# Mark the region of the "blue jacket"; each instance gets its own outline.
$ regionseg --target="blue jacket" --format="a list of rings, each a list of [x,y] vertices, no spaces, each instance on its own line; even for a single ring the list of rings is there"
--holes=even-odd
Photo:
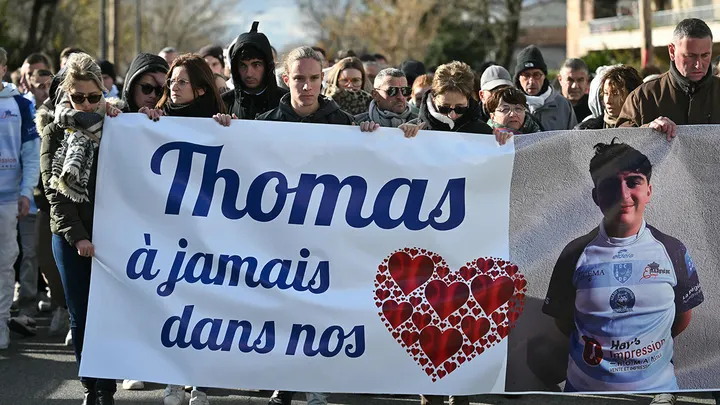
[[[16,204],[20,195],[25,196],[32,201],[34,189],[38,183],[40,171],[39,163],[40,141],[34,122],[35,109],[33,103],[25,98],[11,85],[3,83],[3,88],[0,92],[0,204]]]

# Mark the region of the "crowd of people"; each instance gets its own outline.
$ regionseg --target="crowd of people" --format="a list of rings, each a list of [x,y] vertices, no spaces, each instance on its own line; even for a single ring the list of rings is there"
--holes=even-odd
[[[490,62],[475,70],[459,60],[428,69],[421,61],[409,60],[393,65],[381,54],[360,55],[345,50],[330,60],[323,48],[304,46],[291,50],[282,61],[256,23],[227,47],[209,45],[194,53],[181,53],[169,46],[157,54],[141,53],[134,58],[122,80],[111,62],[94,59],[79,48],[67,48],[61,52],[58,71],[43,53],[31,53],[16,72],[7,72],[7,52],[0,47],[0,76],[10,78],[0,84],[0,349],[8,348],[12,331],[29,337],[37,333],[35,317],[39,311],[53,313],[49,332],[72,345],[79,365],[85,331],[91,268],[93,215],[98,152],[104,121],[125,113],[140,113],[157,122],[166,116],[209,118],[227,127],[236,119],[297,122],[357,126],[359,131],[372,132],[381,127],[400,129],[408,139],[428,130],[458,132],[492,136],[502,145],[512,136],[546,131],[602,129],[621,127],[649,127],[665,135],[669,141],[676,136],[676,125],[720,124],[720,83],[712,68],[712,32],[702,20],[690,18],[679,23],[669,46],[670,71],[644,69],[643,73],[628,65],[604,66],[592,73],[581,59],[569,59],[562,65],[555,87],[540,49],[530,45],[518,54],[513,76],[506,68]],[[84,404],[114,404],[116,381],[83,377]],[[185,386],[168,385],[163,394],[164,405],[179,405],[187,399]],[[190,405],[209,404],[207,387],[191,387]],[[269,404],[290,404],[293,392],[275,391]],[[326,404],[328,396],[321,393],[307,393],[308,404]],[[676,400],[671,393],[656,395],[654,404],[672,404]],[[142,381],[124,380],[123,389],[144,389]],[[442,404],[443,397],[421,396],[422,404]],[[451,404],[469,404],[468,397],[450,397]]]

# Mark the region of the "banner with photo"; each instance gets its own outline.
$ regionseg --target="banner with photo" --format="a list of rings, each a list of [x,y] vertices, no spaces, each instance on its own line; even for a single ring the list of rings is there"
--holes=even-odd
[[[591,392],[720,388],[716,374],[718,337],[707,329],[718,322],[713,294],[718,262],[711,244],[720,191],[714,176],[712,128],[684,128],[671,144],[650,130],[560,132],[521,136],[501,147],[490,136],[422,131],[415,139],[405,139],[397,128],[362,134],[358,127],[238,121],[226,128],[209,119],[167,118],[155,123],[140,115],[128,114],[107,121],[100,152],[93,241],[96,246],[81,375],[224,388],[271,389],[318,392],[458,394],[572,390]],[[609,143],[614,136],[633,147],[632,159],[609,159],[641,169],[590,175],[589,166],[597,142]],[[623,223],[639,220],[643,228],[632,237],[617,237]],[[649,184],[642,184],[642,156],[647,156],[653,172]]]

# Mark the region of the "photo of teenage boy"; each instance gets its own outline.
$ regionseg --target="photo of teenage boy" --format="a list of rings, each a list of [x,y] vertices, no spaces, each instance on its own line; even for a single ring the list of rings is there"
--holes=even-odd
[[[565,392],[590,391],[635,391],[666,392],[678,389],[673,362],[673,341],[690,323],[693,308],[703,302],[703,296],[695,266],[682,242],[659,231],[645,222],[644,211],[653,194],[651,181],[652,164],[644,154],[626,144],[616,142],[617,137],[609,144],[595,144],[595,154],[590,163],[590,172],[594,186],[591,197],[604,216],[599,226],[586,235],[571,242],[565,247],[554,268],[542,310],[553,318],[561,331],[570,337],[569,357]]]

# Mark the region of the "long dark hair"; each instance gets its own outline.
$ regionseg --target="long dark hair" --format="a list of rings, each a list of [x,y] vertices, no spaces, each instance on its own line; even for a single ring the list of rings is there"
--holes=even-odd
[[[184,67],[187,71],[194,96],[197,97],[200,89],[204,90],[207,95],[208,93],[210,102],[214,103],[219,113],[226,113],[226,108],[219,92],[215,85],[214,75],[209,66],[202,57],[196,54],[187,53],[179,56],[174,60],[167,73],[166,78],[166,82],[172,77],[172,73],[176,67]],[[170,97],[170,89],[166,84],[163,91],[163,95],[155,107],[161,110]]]

